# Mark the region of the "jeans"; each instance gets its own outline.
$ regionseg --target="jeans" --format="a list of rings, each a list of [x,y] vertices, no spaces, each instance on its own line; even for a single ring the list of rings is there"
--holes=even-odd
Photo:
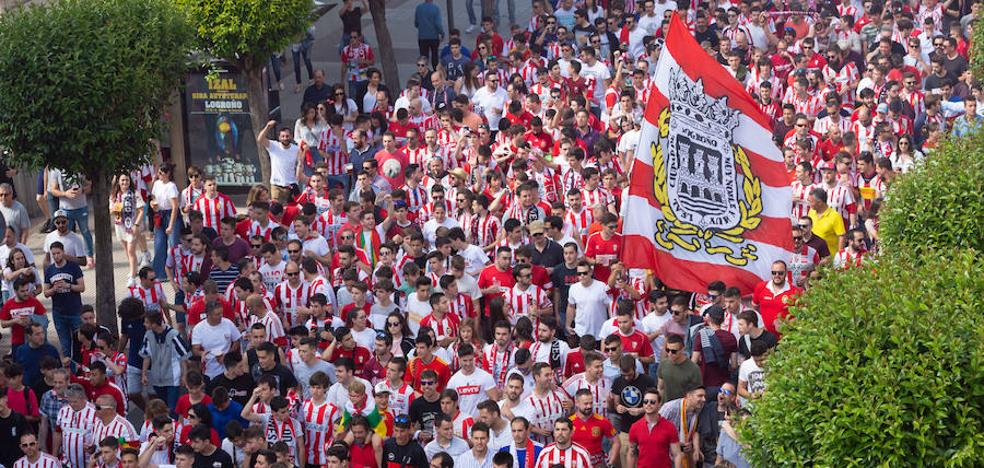
[[[46,197],[47,204],[49,211],[53,219],[54,213],[59,209],[59,202],[58,197],[53,196],[49,193]]]
[[[439,56],[438,51],[440,40],[438,39],[418,39],[418,45],[420,56],[426,57],[430,57],[432,67],[436,68],[439,62]]]
[[[271,89],[275,88],[275,84],[280,82],[282,74],[281,68],[280,55],[276,54],[271,56],[269,66],[267,73],[267,78],[269,85],[268,87]],[[271,79],[270,74],[271,69],[272,70],[275,80]]]
[[[516,23],[515,4],[515,0],[506,0],[509,20],[511,25]],[[492,15],[494,20],[497,27],[501,24],[499,20],[500,16],[499,4],[501,0],[494,0],[494,10]]]
[[[152,386],[153,390],[156,396],[162,400],[165,401],[170,411],[172,417],[176,416],[175,409],[179,396],[179,386]]]
[[[477,19],[476,17],[473,2],[474,4],[474,0],[466,0],[466,9],[470,26],[477,26]]]
[[[73,337],[80,327],[81,321],[80,313],[70,314],[53,313],[52,315],[59,342],[60,348],[64,356],[71,356],[72,350]]]
[[[86,244],[86,256],[93,256],[93,237],[88,225],[89,216],[87,207],[65,210],[69,223],[68,227],[71,231],[76,225]]]
[[[182,228],[182,219],[180,216],[176,217],[170,237],[166,233],[166,229],[170,219],[171,214],[171,210],[161,210],[159,213],[161,226],[154,228],[154,249],[153,268],[158,278],[166,278],[165,266],[169,247],[176,245],[180,242],[180,232]]]
[[[310,56],[311,48],[312,44],[308,41],[304,41],[292,47],[292,58],[295,76],[295,81],[299,86],[301,83],[301,61],[303,61],[307,71],[309,81],[313,79],[313,67]]]

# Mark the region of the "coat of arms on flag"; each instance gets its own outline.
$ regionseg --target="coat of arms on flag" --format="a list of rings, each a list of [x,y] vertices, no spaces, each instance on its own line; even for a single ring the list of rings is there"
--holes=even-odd
[[[790,225],[791,194],[781,154],[772,141],[770,124],[741,85],[728,72],[702,50],[679,19],[674,14],[658,64],[632,168],[623,229],[627,266],[651,269],[669,287],[694,291],[703,290],[709,282],[720,279],[749,293],[760,280],[769,279],[772,261],[789,259],[792,248]]]

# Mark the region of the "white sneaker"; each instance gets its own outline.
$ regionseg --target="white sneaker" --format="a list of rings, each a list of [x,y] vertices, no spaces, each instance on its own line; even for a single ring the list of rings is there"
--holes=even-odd
[[[148,266],[150,266],[152,262],[151,254],[150,251],[145,251],[142,257],[140,264],[141,267]]]
[[[473,24],[468,26],[465,31],[466,33],[470,33],[474,32],[477,28],[477,26]]]

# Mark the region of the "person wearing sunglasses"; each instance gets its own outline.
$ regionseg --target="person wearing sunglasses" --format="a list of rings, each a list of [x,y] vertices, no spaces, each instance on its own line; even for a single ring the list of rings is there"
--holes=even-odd
[[[595,279],[593,270],[588,261],[582,259],[577,266],[576,270],[579,281],[571,285],[568,292],[567,321],[566,326],[569,333],[573,332],[580,336],[587,335],[598,336],[601,328],[608,316],[608,310],[611,303],[611,297],[608,293],[608,286],[604,283]]]
[[[672,459],[675,466],[682,466],[683,456],[676,427],[668,420],[662,417],[660,413],[660,401],[659,391],[655,388],[648,388],[643,395],[643,418],[632,425],[627,436],[629,443],[628,455],[625,466],[659,466],[666,465],[667,460]]]
[[[10,458],[10,466],[21,467],[19,466],[46,468],[53,468],[62,466],[60,461],[56,458],[40,450],[39,442],[37,436],[31,432],[24,432],[17,438],[18,442],[14,443],[4,444],[4,447],[14,450],[3,450],[4,453],[24,455],[18,459],[16,456],[3,456],[2,459]]]

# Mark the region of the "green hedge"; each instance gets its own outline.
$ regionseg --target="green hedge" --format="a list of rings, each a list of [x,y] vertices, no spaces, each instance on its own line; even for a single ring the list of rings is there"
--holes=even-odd
[[[949,140],[937,151],[928,156],[924,164],[918,165],[916,169],[899,177],[891,186],[880,214],[879,242],[883,250],[904,253],[922,250],[941,252],[954,248],[972,248],[984,253],[984,132],[977,132],[974,136]]]
[[[887,466],[981,466],[984,454],[984,333],[980,321],[984,303],[984,264],[975,252],[965,251],[951,256],[921,256],[915,263],[910,256],[881,256],[877,265],[832,274],[806,293],[794,313],[797,319],[787,324],[781,344],[767,362],[767,391],[740,428],[752,466]]]

